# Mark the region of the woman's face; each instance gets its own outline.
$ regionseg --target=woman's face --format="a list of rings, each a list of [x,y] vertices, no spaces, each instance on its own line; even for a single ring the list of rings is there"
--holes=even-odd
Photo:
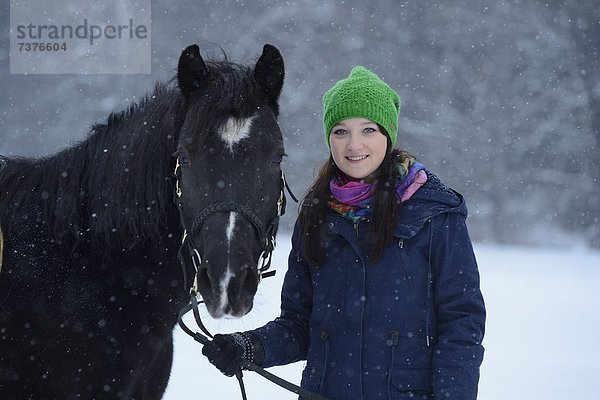
[[[380,131],[377,124],[367,119],[361,118],[350,118],[341,121],[334,125],[331,131],[330,138],[330,146],[332,157],[337,167],[343,172],[350,177],[357,180],[371,181],[373,178],[373,173],[378,169],[386,155],[387,149],[387,137],[384,133]]]

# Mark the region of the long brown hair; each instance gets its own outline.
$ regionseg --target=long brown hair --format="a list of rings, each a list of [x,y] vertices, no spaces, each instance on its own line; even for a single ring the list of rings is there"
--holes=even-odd
[[[388,151],[377,171],[375,171],[377,184],[373,198],[373,213],[370,219],[370,228],[367,236],[371,250],[370,256],[375,263],[381,256],[384,250],[393,241],[393,234],[400,206],[397,201],[395,190],[398,182],[399,172],[397,165],[405,156],[411,156],[408,152],[398,149],[392,149],[391,142],[388,135]],[[325,264],[326,256],[323,232],[325,217],[328,207],[328,202],[332,197],[329,185],[331,178],[344,173],[337,168],[330,154],[329,159],[323,164],[316,179],[310,187],[301,204],[299,215],[303,256],[316,265],[321,266]]]

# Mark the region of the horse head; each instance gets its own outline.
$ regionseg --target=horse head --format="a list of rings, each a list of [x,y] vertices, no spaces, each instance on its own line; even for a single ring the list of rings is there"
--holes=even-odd
[[[272,45],[265,45],[262,54],[253,68],[224,61],[210,62],[202,59],[197,45],[191,45],[182,52],[178,65],[177,79],[185,110],[177,147],[178,166],[177,199],[186,233],[181,258],[192,260],[196,270],[195,288],[202,297],[212,318],[241,317],[250,311],[261,275],[258,264],[264,255],[272,251],[283,199],[283,177],[280,165],[284,152],[282,135],[277,119],[279,113],[278,102],[284,79],[284,64],[280,52]]]

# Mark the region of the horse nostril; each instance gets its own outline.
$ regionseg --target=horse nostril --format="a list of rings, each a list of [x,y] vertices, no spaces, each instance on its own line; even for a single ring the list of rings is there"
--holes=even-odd
[[[243,271],[245,275],[243,282],[243,286],[246,288],[250,288],[251,289],[255,287],[258,283],[258,278],[257,271],[253,268],[249,267],[245,267]]]

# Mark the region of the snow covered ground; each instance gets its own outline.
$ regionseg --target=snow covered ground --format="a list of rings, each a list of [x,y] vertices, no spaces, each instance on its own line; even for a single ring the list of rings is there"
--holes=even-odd
[[[570,399],[587,400],[598,399],[598,391],[595,386],[600,375],[600,262],[600,252],[581,249],[539,249],[475,245],[475,251],[478,259],[488,314],[486,335],[484,341],[486,353],[480,379],[479,400],[533,399],[556,400]],[[201,347],[176,327],[174,367],[165,400],[199,399],[241,399],[237,381],[222,375],[201,355]],[[276,277],[267,279],[260,285],[253,311],[241,320],[214,321],[205,316],[205,322],[210,331],[223,333],[254,328],[267,322],[279,314],[279,293],[286,266],[287,254],[289,250],[289,236],[280,235],[273,263],[278,270]],[[295,395],[280,388],[254,373],[244,373],[248,400],[297,399]],[[303,362],[287,366],[271,368],[270,371],[298,384]]]

